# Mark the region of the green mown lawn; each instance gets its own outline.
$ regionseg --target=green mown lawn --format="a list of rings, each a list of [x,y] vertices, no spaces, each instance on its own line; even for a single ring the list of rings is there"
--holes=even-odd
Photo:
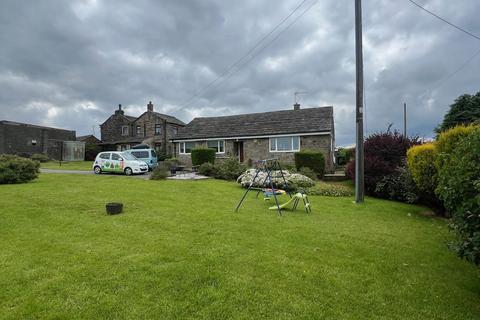
[[[232,212],[243,191],[236,184],[217,180],[199,181],[148,181],[117,176],[44,175],[28,185],[0,185],[0,317],[6,319],[38,318],[91,319],[121,318],[130,319],[322,319],[480,319],[480,271],[457,257],[445,247],[450,235],[445,221],[420,215],[423,207],[367,198],[364,205],[352,204],[352,198],[311,197],[313,213],[308,215],[301,211],[278,217],[263,200],[249,197],[239,213]],[[125,209],[122,215],[107,216],[104,211],[105,202],[123,201]]]
[[[61,166],[59,161],[48,161],[50,162],[41,163],[41,168],[49,169],[68,170],[73,170],[88,171],[92,170],[93,161],[89,161],[67,162],[61,162]]]

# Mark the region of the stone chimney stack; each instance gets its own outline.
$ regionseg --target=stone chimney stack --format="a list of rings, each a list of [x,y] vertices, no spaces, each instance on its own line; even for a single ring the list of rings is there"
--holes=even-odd
[[[147,104],[147,111],[153,112],[154,105],[153,105],[151,101]]]
[[[120,103],[118,106],[118,110],[115,111],[115,115],[116,114],[124,115],[124,111],[122,110],[122,106]]]
[[[292,106],[294,106],[294,110],[300,110],[300,104],[298,103],[296,103]]]

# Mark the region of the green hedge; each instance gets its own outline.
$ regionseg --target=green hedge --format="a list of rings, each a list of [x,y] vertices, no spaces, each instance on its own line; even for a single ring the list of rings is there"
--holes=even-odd
[[[215,149],[209,148],[196,148],[191,151],[191,155],[192,165],[197,166],[207,162],[214,164],[215,160],[215,153],[216,153]]]
[[[457,240],[452,246],[459,256],[480,266],[480,126],[471,126],[468,130],[455,128],[451,129],[453,133],[445,132],[445,136],[440,135],[439,140],[450,147],[444,149],[450,151],[441,153],[438,155],[438,184],[436,190],[437,195],[443,202],[447,210],[453,214],[453,221],[451,225],[457,236]]]
[[[325,166],[325,159],[322,153],[314,151],[307,150],[295,153],[295,165],[298,170],[305,167],[313,170],[317,174],[318,178],[322,178],[324,174]]]
[[[411,147],[407,152],[407,159],[408,169],[414,182],[419,191],[420,201],[426,204],[430,207],[435,210],[437,214],[442,214],[444,210],[443,206],[435,193],[435,191],[438,181],[438,173],[435,164],[437,156],[437,148],[435,143],[426,143],[428,144],[419,145]]]
[[[38,177],[40,163],[37,161],[12,155],[0,155],[0,184],[7,184],[24,183],[33,180]]]

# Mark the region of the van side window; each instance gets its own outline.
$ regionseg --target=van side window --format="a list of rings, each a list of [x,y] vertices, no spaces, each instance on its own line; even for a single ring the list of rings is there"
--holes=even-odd
[[[139,158],[149,158],[149,154],[148,151],[131,151],[131,154],[136,157]]]
[[[110,158],[110,153],[103,153],[105,154],[101,154],[100,157],[102,159],[104,159],[109,160]]]
[[[112,156],[112,160],[120,160],[121,157],[117,154],[113,153]]]

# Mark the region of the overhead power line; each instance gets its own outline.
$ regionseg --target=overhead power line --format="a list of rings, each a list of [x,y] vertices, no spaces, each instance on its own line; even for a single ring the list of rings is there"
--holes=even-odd
[[[435,82],[434,85],[423,94],[421,95],[424,95],[428,93],[430,93],[434,90],[437,89],[443,85],[446,81],[454,76],[459,72],[465,68],[468,64],[478,56],[480,55],[480,49],[477,51],[471,56],[466,60],[457,68],[452,72]]]
[[[436,14],[422,6],[416,2],[412,0],[407,0],[416,6],[430,14],[440,20],[468,35],[478,40],[480,40],[480,37],[468,31],[463,28],[456,25],[450,22]]]
[[[290,23],[284,28],[280,30],[274,38],[261,47],[260,46],[293,15],[309,0],[303,0],[291,13],[284,18],[270,31],[266,34],[253,46],[243,55],[232,64],[225,71],[210,82],[203,88],[193,95],[182,104],[185,107],[189,105],[194,99],[203,95],[213,87],[214,88],[218,87],[221,83],[235,74],[245,65],[254,58],[273,42],[284,32],[308,11],[309,11],[318,0],[316,0],[309,6]],[[253,52],[260,47],[260,49],[255,53]]]
[[[318,0],[316,0],[313,2],[301,13],[290,23],[278,33],[277,33],[275,37],[273,38],[262,47],[253,55],[251,56],[246,60],[235,70],[231,73],[226,76],[221,82],[217,84],[214,88],[218,87],[221,83],[225,81],[234,75],[241,70],[242,67],[247,64],[251,61],[261,53],[271,44],[279,38],[282,34],[284,32],[287,30],[294,24],[318,2]]]

